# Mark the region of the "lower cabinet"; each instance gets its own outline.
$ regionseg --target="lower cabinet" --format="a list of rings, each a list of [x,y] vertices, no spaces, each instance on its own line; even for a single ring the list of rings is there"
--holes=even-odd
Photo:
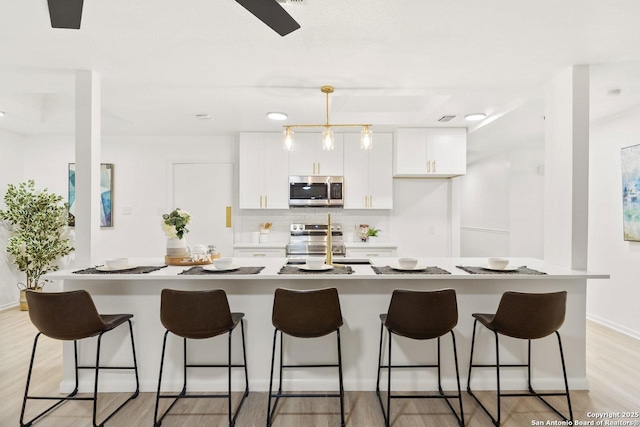
[[[263,258],[268,257],[270,258],[275,257],[279,257],[283,258],[286,256],[284,247],[281,249],[275,248],[255,249],[234,249],[234,257],[250,257]]]

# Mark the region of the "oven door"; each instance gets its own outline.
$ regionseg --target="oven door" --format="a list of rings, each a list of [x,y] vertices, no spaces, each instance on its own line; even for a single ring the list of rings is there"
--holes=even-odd
[[[329,185],[325,182],[313,182],[313,180],[303,180],[298,177],[290,177],[289,198],[289,206],[325,206],[329,205]],[[313,178],[311,177],[303,177],[306,178]]]

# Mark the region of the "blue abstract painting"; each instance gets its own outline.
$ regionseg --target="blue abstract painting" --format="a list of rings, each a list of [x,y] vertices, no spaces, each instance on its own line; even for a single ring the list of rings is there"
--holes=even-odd
[[[629,147],[623,148],[621,153],[622,175],[623,203],[623,222],[624,240],[629,241],[640,241],[640,145],[637,145]]]
[[[100,171],[100,221],[101,227],[113,227],[112,205],[113,195],[113,176],[114,164],[101,164]],[[75,187],[76,183],[75,164],[70,162],[68,173],[68,181],[69,219],[69,226],[75,226]]]

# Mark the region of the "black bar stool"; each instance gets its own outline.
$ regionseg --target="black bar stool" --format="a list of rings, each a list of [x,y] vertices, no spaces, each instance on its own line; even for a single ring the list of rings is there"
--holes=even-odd
[[[343,324],[337,288],[333,288],[305,291],[290,290],[278,288],[275,293],[272,318],[272,322],[275,328],[273,342],[267,416],[267,427],[271,426],[273,416],[280,398],[303,397],[336,397],[340,398],[341,426],[345,427],[344,410],[344,397],[340,333],[340,328]],[[338,364],[298,365],[284,365],[283,360],[283,334],[301,338],[315,338],[325,336],[335,331],[337,336]],[[337,367],[339,376],[339,394],[319,394],[283,393],[282,387],[283,368],[310,368]],[[277,332],[280,331],[280,357],[279,386],[277,394],[272,392],[276,347]],[[274,396],[276,399],[271,410],[271,401]]]
[[[247,369],[243,313],[231,313],[226,295],[223,290],[186,291],[163,289],[161,295],[161,322],[167,330],[164,335],[154,417],[154,426],[159,427],[165,417],[180,398],[228,398],[229,425],[234,426],[238,414],[249,392],[248,374]],[[167,338],[169,332],[183,338],[183,388],[179,394],[160,394]],[[202,339],[215,337],[224,333],[228,333],[228,363],[211,365],[191,364],[187,363],[187,339]],[[223,395],[217,394],[209,394],[187,395],[187,368],[223,368],[228,368],[228,393]],[[245,390],[233,416],[232,407],[231,376],[232,368],[244,368],[245,380]],[[241,327],[244,364],[240,365],[232,364],[232,333],[239,322]],[[159,403],[160,398],[173,398],[174,400],[161,417],[158,419]]]
[[[29,315],[32,322],[39,332],[35,336],[20,418],[20,426],[31,426],[33,422],[37,420],[68,400],[89,400],[93,402],[92,422],[94,427],[102,426],[126,404],[131,400],[137,397],[139,393],[139,383],[131,317],[134,315],[129,314],[99,315],[90,294],[83,290],[65,292],[49,293],[37,292],[28,290],[25,295],[29,306]],[[29,389],[38,340],[41,334],[54,339],[74,342],[75,389],[65,397],[29,396]],[[112,412],[99,424],[96,419],[97,411],[98,381],[100,369],[121,370],[134,369],[136,382],[136,390],[128,399]],[[105,367],[100,365],[100,355],[101,341],[103,334],[126,322],[128,322],[132,346],[133,366],[118,367],[114,366]],[[85,338],[97,336],[97,346],[95,366],[78,366],[77,341]],[[95,369],[94,391],[92,397],[76,397],[78,390],[78,369]],[[27,399],[40,400],[57,400],[59,401],[29,421],[25,422],[24,417]]]
[[[390,424],[390,408],[391,399],[444,399],[456,418],[460,426],[464,426],[464,416],[459,377],[456,341],[453,329],[456,325],[458,320],[457,302],[455,290],[451,289],[434,291],[421,291],[395,290],[392,295],[388,313],[380,315],[381,323],[380,341],[376,389],[386,427]],[[392,368],[437,368],[439,395],[391,395],[391,374]],[[391,361],[392,334],[418,340],[428,340],[437,338],[437,364],[413,365],[393,365]],[[440,345],[440,337],[451,333],[458,389],[458,394],[445,394],[441,386]],[[385,412],[380,390],[380,377],[382,368],[388,369],[387,411]],[[382,365],[382,357],[383,335],[384,327],[388,332],[388,365]],[[460,415],[456,413],[449,399],[458,399]]]
[[[573,416],[561,338],[558,330],[563,324],[565,317],[567,291],[540,294],[513,292],[503,293],[496,314],[473,314],[474,322],[467,391],[480,405],[496,426],[500,426],[501,414],[500,401],[501,397],[513,397],[532,396],[538,398],[557,414],[565,420],[573,420]],[[557,335],[566,392],[562,393],[538,393],[531,386],[531,340],[545,337],[554,333]],[[497,419],[493,417],[488,410],[473,393],[470,386],[472,367],[487,367],[496,368],[497,390]],[[496,357],[496,364],[473,364],[473,357],[476,326],[478,321],[494,333],[495,337]],[[528,341],[528,359],[526,364],[500,364],[499,353],[499,334]],[[500,393],[500,367],[527,367],[528,393]],[[569,410],[569,418],[567,418],[545,400],[542,396],[566,396]]]

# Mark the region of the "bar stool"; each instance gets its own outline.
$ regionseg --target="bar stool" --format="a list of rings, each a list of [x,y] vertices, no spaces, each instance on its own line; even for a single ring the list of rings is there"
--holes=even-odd
[[[179,399],[188,398],[228,398],[228,407],[229,425],[234,426],[239,411],[249,393],[249,389],[244,330],[244,313],[231,313],[226,295],[223,290],[186,291],[163,289],[161,295],[161,306],[160,315],[163,326],[167,329],[164,335],[159,376],[154,415],[154,426],[159,427],[165,417]],[[183,338],[183,388],[179,394],[160,394],[167,338],[169,332]],[[228,364],[188,364],[187,359],[187,339],[203,339],[215,337],[224,333],[228,333]],[[228,393],[223,395],[217,394],[209,394],[187,395],[187,368],[228,368]],[[232,407],[231,376],[232,368],[244,368],[245,380],[245,390],[233,416]],[[231,348],[233,331],[240,322],[241,327],[244,364],[240,365],[232,364],[232,353]],[[174,399],[162,416],[158,419],[159,401],[163,398],[170,398]]]
[[[444,399],[456,418],[460,426],[464,426],[464,416],[459,377],[456,341],[453,329],[456,325],[458,320],[457,302],[455,290],[451,289],[434,291],[422,291],[394,290],[387,314],[380,314],[381,325],[379,355],[376,390],[386,427],[390,424],[390,408],[391,399],[411,399],[415,398],[428,399]],[[392,368],[437,368],[438,376],[438,387],[439,395],[391,395],[391,374]],[[428,340],[437,338],[437,364],[409,365],[393,365],[391,361],[392,334],[418,340]],[[441,387],[440,338],[448,333],[451,334],[453,347],[458,393],[446,395]],[[387,411],[385,412],[380,390],[380,377],[382,368],[387,368],[388,379],[387,402]],[[385,327],[388,332],[388,365],[382,365],[383,332]],[[460,414],[458,417],[449,399],[458,399]]]
[[[540,294],[513,292],[509,291],[502,295],[496,314],[473,314],[474,322],[467,391],[480,405],[496,426],[500,426],[501,414],[500,401],[501,397],[537,397],[564,420],[573,420],[573,416],[561,339],[558,329],[562,326],[565,318],[567,291]],[[566,393],[538,393],[531,386],[531,340],[545,337],[554,333],[557,335]],[[472,367],[495,367],[497,383],[497,419],[493,417],[488,410],[473,393],[470,387]],[[496,364],[473,364],[473,357],[476,326],[478,321],[494,333],[495,337],[496,357]],[[528,341],[528,357],[527,364],[500,364],[499,353],[499,334]],[[528,393],[500,393],[500,367],[527,367]],[[569,410],[569,418],[567,418],[545,400],[542,396],[566,396]]]
[[[37,420],[68,400],[89,400],[93,402],[92,422],[94,427],[102,426],[130,401],[139,395],[139,383],[133,332],[131,319],[133,315],[127,314],[99,315],[93,301],[88,292],[80,290],[66,292],[46,293],[27,290],[26,295],[29,308],[29,316],[33,324],[39,331],[35,337],[28,373],[20,420],[20,426],[31,426],[33,422]],[[38,340],[41,334],[54,339],[74,342],[74,349],[75,389],[65,397],[29,396],[29,389]],[[128,399],[112,412],[99,424],[96,419],[97,411],[98,381],[100,369],[123,370],[133,369],[135,373],[136,387],[134,393]],[[101,341],[103,334],[126,322],[128,322],[130,334],[133,360],[133,366],[118,367],[114,366],[105,367],[100,365],[100,357]],[[97,336],[97,346],[95,366],[78,366],[78,360],[77,341],[85,338]],[[93,397],[76,397],[78,390],[78,369],[95,369]],[[27,399],[40,400],[57,400],[59,401],[29,421],[25,422],[24,417]]]
[[[280,398],[305,397],[336,397],[340,398],[341,426],[345,427],[344,412],[344,397],[340,333],[340,328],[343,324],[337,288],[333,288],[305,291],[300,291],[277,288],[275,293],[272,317],[272,322],[275,328],[273,342],[267,416],[267,427],[271,426],[274,412]],[[283,360],[283,346],[284,334],[300,338],[315,338],[325,336],[335,331],[337,336],[338,364],[298,365],[284,365]],[[318,394],[282,393],[282,382],[283,369],[290,368],[324,368],[327,367],[337,367],[339,376],[339,394]],[[280,331],[280,357],[279,386],[277,394],[272,393],[276,346],[277,332]],[[271,401],[274,396],[276,399],[271,410]]]

